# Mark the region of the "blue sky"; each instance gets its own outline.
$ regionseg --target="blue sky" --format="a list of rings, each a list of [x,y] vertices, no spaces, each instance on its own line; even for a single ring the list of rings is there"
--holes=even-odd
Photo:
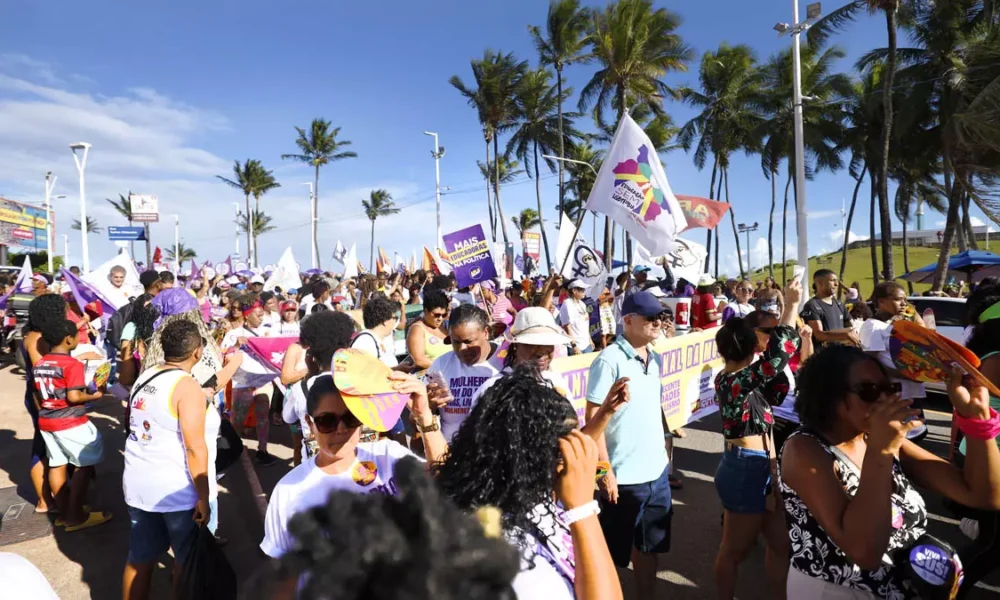
[[[93,143],[87,171],[88,212],[103,225],[123,224],[103,199],[128,191],[159,194],[162,214],[180,214],[182,240],[204,259],[221,260],[233,250],[233,203],[243,198],[213,177],[229,174],[234,159],[256,158],[272,169],[283,187],[264,197],[263,206],[280,229],[260,237],[262,262],[274,262],[288,245],[303,265],[309,261],[307,188],[300,183],[312,180],[310,168],[279,159],[281,154],[294,152],[295,126],[306,126],[314,116],[332,120],[360,157],[323,168],[320,181],[320,242],[324,266],[332,266],[330,254],[337,239],[358,244],[358,256],[367,262],[370,226],[359,204],[372,188],[388,188],[404,211],[376,223],[376,242],[389,252],[405,254],[434,242],[434,171],[426,129],[438,132],[447,153],[441,164],[442,184],[454,190],[443,198],[444,233],[487,219],[484,186],[474,162],[483,158],[483,142],[475,114],[446,80],[454,74],[471,81],[469,62],[490,46],[538,63],[526,25],[543,23],[548,3],[540,0],[351,3],[308,0],[281,3],[260,0],[203,2],[129,3],[95,0],[87,3],[14,1],[0,8],[0,15],[9,25],[0,43],[0,197],[41,203],[45,170],[59,176],[56,193],[68,196],[56,202],[58,251],[62,251],[62,233],[70,233],[70,262],[79,263],[79,234],[68,227],[80,215],[76,171],[67,143],[82,140]],[[710,2],[658,4],[679,12],[684,21],[680,33],[699,55],[723,42],[750,44],[763,60],[790,42],[771,31],[775,22],[791,20],[791,3],[718,0]],[[841,200],[850,198],[854,181],[844,172],[819,176],[807,186],[811,253],[839,247],[832,237],[841,227]],[[736,157],[730,170],[730,193],[739,221],[759,221],[765,231],[771,191],[755,157]],[[711,170],[698,171],[683,150],[662,156],[674,193],[707,195]],[[884,43],[884,22],[864,17],[835,41],[847,50],[844,70],[865,50]],[[535,205],[534,184],[526,179],[502,190],[507,215]],[[728,218],[721,229],[723,270],[735,273],[735,250]],[[116,250],[105,234],[90,236],[91,264],[110,257]],[[554,223],[557,183],[543,171],[543,206]],[[581,64],[567,69],[568,83],[579,91],[596,67]],[[153,228],[154,243],[164,247],[173,243],[172,217]],[[863,190],[852,231],[862,236],[867,232],[867,197]],[[666,107],[678,124],[690,119],[692,110],[670,101]],[[751,257],[755,265],[766,255],[766,241],[758,234]],[[695,72],[669,75],[668,84],[695,83]],[[928,213],[924,228],[939,228],[943,215]],[[794,215],[790,215],[789,246],[794,247]],[[780,257],[780,228],[776,228],[775,255]],[[704,243],[704,233],[697,229],[690,238]]]

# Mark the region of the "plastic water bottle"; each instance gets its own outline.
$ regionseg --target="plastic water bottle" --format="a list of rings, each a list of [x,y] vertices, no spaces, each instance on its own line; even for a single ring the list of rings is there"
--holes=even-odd
[[[922,318],[926,327],[931,330],[936,330],[936,322],[934,313],[932,309],[929,307],[924,310],[922,314]]]

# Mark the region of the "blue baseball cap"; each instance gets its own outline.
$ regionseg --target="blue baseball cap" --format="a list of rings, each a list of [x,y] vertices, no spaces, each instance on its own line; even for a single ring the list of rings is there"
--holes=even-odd
[[[633,274],[637,274],[651,271],[651,267],[644,265],[637,265],[633,268],[632,272]]]
[[[639,291],[627,296],[626,296],[623,302],[621,312],[623,316],[631,314],[637,314],[644,317],[653,317],[663,312],[664,308],[657,297],[648,291]]]

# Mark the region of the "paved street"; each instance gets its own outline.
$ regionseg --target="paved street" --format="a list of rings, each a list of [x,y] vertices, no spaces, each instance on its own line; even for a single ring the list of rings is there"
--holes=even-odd
[[[91,416],[105,437],[106,459],[99,467],[91,501],[94,507],[113,511],[114,521],[96,529],[70,534],[58,528],[28,541],[15,541],[14,534],[37,523],[45,527],[46,517],[32,514],[30,504],[14,520],[5,520],[0,531],[0,552],[13,552],[23,555],[41,569],[63,600],[106,599],[120,598],[120,575],[128,548],[129,525],[121,491],[123,433],[119,425],[123,411],[111,398],[97,405]],[[659,598],[701,599],[713,596],[712,565],[720,538],[720,510],[712,479],[721,443],[718,420],[711,418],[687,428],[688,436],[678,442],[674,459],[685,480],[685,488],[675,494],[673,551],[661,564]],[[220,498],[221,534],[231,540],[224,550],[244,583],[265,558],[256,549],[262,529],[247,479],[239,463],[222,479]],[[0,492],[15,485],[22,497],[33,498],[28,479],[27,465],[30,448],[31,423],[23,407],[23,378],[6,366],[0,373]],[[763,581],[763,551],[758,549],[742,568],[737,597],[748,600],[768,597]],[[936,499],[927,498],[933,514],[932,532],[958,545],[966,543],[955,522]],[[924,444],[934,452],[945,453],[950,415],[929,410],[932,432]],[[272,451],[284,461],[281,465],[258,471],[264,492],[268,492],[290,465],[291,451],[283,439]],[[976,598],[1000,598],[1000,578],[996,574],[971,597]],[[169,564],[164,563],[155,577],[155,598],[167,598]],[[628,585],[630,573],[622,571]]]

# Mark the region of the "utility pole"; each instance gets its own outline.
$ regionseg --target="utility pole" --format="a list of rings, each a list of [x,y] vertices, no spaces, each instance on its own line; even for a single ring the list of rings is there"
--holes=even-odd
[[[433,137],[434,150],[432,150],[432,155],[435,160],[435,179],[436,201],[437,235],[436,242],[438,249],[443,249],[443,237],[441,221],[441,195],[440,176],[439,161],[445,154],[445,148],[438,145],[438,134],[434,132],[425,131],[424,134]]]
[[[749,277],[752,270],[751,263],[752,258],[750,240],[750,233],[758,230],[758,223],[756,221],[751,225],[747,225],[743,223],[738,224],[738,232],[746,234],[747,254],[747,277]]]

